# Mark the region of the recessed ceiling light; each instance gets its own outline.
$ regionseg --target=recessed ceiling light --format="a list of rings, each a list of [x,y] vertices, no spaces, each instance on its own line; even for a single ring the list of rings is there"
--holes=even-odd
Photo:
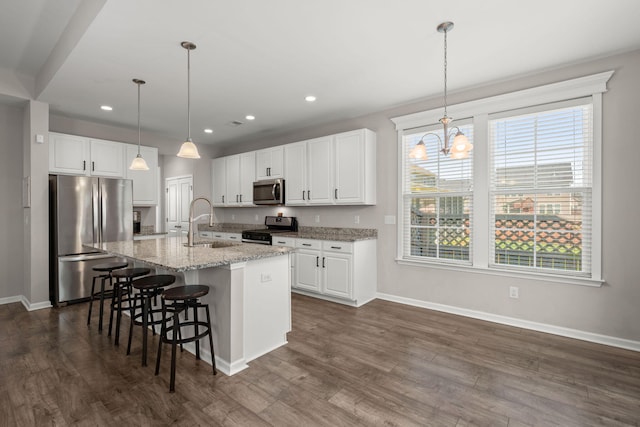
[[[213,133],[213,129],[207,128],[208,129],[204,129],[204,132],[209,134]]]
[[[102,105],[100,108],[105,111],[111,111],[114,109],[110,106],[106,105]]]
[[[305,97],[305,101],[310,102],[314,102],[316,101],[316,97],[312,95],[309,95]]]
[[[249,115],[245,116],[246,119],[251,121],[254,120],[255,120],[255,116],[251,115]]]

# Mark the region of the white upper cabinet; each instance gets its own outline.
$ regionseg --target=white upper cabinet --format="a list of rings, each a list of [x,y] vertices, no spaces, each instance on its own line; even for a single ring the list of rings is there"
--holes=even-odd
[[[226,163],[224,157],[220,157],[212,160],[212,185],[213,193],[212,202],[214,206],[224,206],[226,201]]]
[[[367,129],[353,131],[286,145],[285,154],[286,204],[291,206],[314,205],[332,205],[336,204],[353,205],[376,204],[376,134]]]
[[[270,148],[256,151],[255,154],[256,155],[255,160],[256,164],[255,169],[255,180],[261,180],[275,178],[283,178],[284,146],[278,146]]]
[[[360,204],[372,205],[376,203],[376,134],[367,129],[358,130],[335,135],[334,148],[334,159],[335,163],[334,174],[334,203],[339,204],[351,205]]]
[[[255,180],[255,152],[249,152],[216,159],[213,162],[213,180],[214,198],[216,206],[253,206],[253,183]]]
[[[64,134],[50,133],[49,160],[49,171],[55,173],[122,178],[124,177],[124,144],[117,142],[93,139]]]
[[[120,178],[124,177],[124,160],[125,144],[111,141],[90,139],[90,155],[91,159],[90,166],[90,174],[94,176],[99,176]]]
[[[305,205],[307,200],[307,193],[308,189],[307,184],[307,142],[300,142],[298,143],[288,144],[284,146],[284,158],[285,174],[286,178],[285,183],[285,205]]]
[[[126,144],[125,151],[125,162],[126,178],[133,180],[133,204],[136,206],[154,206],[158,204],[158,193],[159,189],[158,172],[158,149],[155,147],[140,146],[140,151],[141,157],[146,161],[149,171],[142,171],[130,170],[129,167],[138,154],[138,145]]]
[[[90,157],[89,150],[89,139],[77,136],[53,133],[50,133],[49,144],[49,171],[56,173],[83,175],[89,175],[88,162]]]

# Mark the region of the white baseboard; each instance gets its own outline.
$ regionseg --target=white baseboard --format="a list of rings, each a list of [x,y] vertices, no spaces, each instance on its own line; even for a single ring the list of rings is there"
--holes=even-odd
[[[21,301],[24,307],[29,311],[33,311],[52,307],[52,305],[50,301],[46,301],[34,303],[31,303],[25,296],[21,296]]]
[[[31,303],[26,297],[22,295],[17,295],[19,296],[14,296],[10,297],[0,298],[0,305],[3,305],[12,303],[21,302],[28,311],[32,311],[47,308],[51,308],[52,306],[51,302],[47,301],[35,303]]]
[[[378,293],[377,298],[389,301],[448,313],[502,324],[572,338],[640,352],[640,342],[626,339],[609,336],[578,330],[525,320],[478,311],[441,304],[424,301],[387,294],[382,293]]]
[[[11,303],[22,302],[22,296],[14,296],[10,297],[0,298],[0,305],[10,304]]]

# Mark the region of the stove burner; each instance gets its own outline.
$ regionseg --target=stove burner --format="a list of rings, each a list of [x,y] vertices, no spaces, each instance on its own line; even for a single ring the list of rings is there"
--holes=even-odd
[[[270,245],[272,244],[272,235],[280,233],[293,232],[297,232],[297,221],[295,217],[266,216],[265,221],[266,229],[246,230],[242,232],[242,241],[249,243],[256,243]]]

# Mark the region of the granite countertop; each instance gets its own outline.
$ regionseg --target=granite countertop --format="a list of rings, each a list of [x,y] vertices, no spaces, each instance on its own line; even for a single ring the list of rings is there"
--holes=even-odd
[[[140,240],[108,242],[89,246],[110,254],[126,257],[168,270],[178,272],[216,267],[237,263],[288,254],[292,249],[276,246],[227,242],[229,246],[217,248],[195,247],[187,247],[183,245],[187,240],[183,237],[169,237],[162,239]],[[198,238],[198,242],[221,242],[210,239]]]
[[[300,226],[298,232],[293,232],[279,233],[278,236],[308,239],[352,242],[362,240],[377,239],[377,229],[353,228],[331,227],[316,227]],[[244,230],[253,230],[267,228],[261,224],[240,224],[220,223],[210,227],[206,224],[199,224],[198,231],[212,231],[240,233]]]

